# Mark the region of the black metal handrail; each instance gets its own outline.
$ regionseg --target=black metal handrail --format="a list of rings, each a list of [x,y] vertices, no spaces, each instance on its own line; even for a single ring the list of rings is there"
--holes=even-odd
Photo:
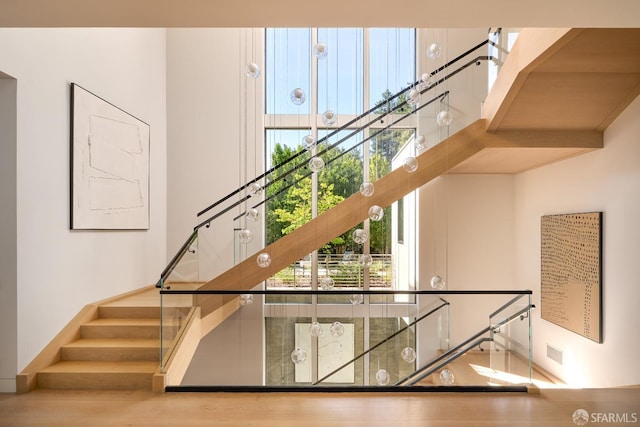
[[[383,107],[421,83],[421,79],[417,81],[388,98],[380,102],[370,109],[354,118],[317,141],[318,145],[338,133],[344,130]],[[273,172],[291,162],[303,154],[305,151],[299,151],[284,161],[279,164],[274,166],[252,180],[239,187],[235,190],[198,212],[196,216],[200,216],[247,188],[252,184],[257,182],[266,177]],[[492,41],[487,39],[449,61],[430,73],[431,77],[443,71],[463,58],[486,45],[498,46]],[[440,83],[435,83],[427,89],[436,86]],[[486,58],[493,59],[491,56]],[[388,112],[382,116],[389,114]],[[426,90],[421,92],[423,94]]]
[[[415,110],[404,114],[384,127],[378,128],[376,132],[369,135],[368,137],[357,143],[347,150],[343,151],[325,163],[328,165],[361,146],[374,138],[421,109],[449,95],[448,90],[415,108]],[[355,130],[335,143],[321,151],[318,155],[321,155],[334,148],[379,120],[381,117],[376,117],[361,127]],[[297,181],[284,186],[276,193],[262,200],[257,204],[252,206],[252,208],[257,208],[271,199],[286,191],[291,187],[296,184]],[[199,227],[215,219],[226,212],[230,209],[237,206],[247,199],[243,199],[221,212],[217,214],[200,224]],[[270,182],[270,184],[282,179],[294,172],[306,166],[305,164],[299,164],[288,171],[276,180]],[[301,179],[311,176],[313,172],[310,171],[302,175]],[[246,214],[246,211],[233,218],[234,221]],[[405,104],[400,104],[399,109]]]
[[[377,115],[367,123],[352,131],[346,136],[317,153],[316,156],[321,156],[349,139],[393,112],[400,109],[407,105],[407,101],[403,101],[381,114]],[[484,60],[493,60],[492,56],[482,55],[474,58],[452,72],[446,75],[427,87],[420,90],[418,94],[422,95],[440,85],[463,70]],[[302,150],[297,152],[286,160],[243,186],[224,198],[198,213],[199,216],[231,197],[255,182],[260,180],[270,173],[287,164],[307,151]],[[219,212],[200,222],[195,228],[198,229],[210,223],[232,209],[240,205],[251,198],[251,195],[245,195]],[[424,103],[397,119],[392,123],[380,129],[381,133],[423,108],[439,99],[443,98],[449,91],[445,92]],[[301,168],[306,167],[306,163],[300,163],[260,188],[264,191],[272,185],[286,178]],[[319,140],[318,145],[337,132],[349,129],[347,127],[370,114],[364,114],[352,120]],[[383,105],[398,97],[407,91],[417,86],[419,82],[402,90],[377,106]],[[357,146],[361,145],[376,136],[379,132],[360,142]],[[311,175],[310,171],[302,177]],[[434,76],[438,71],[430,73]],[[263,201],[255,206],[260,206]],[[288,184],[288,188],[294,184]],[[334,161],[337,157],[328,162]]]
[[[184,254],[190,248],[193,243],[197,238],[198,234],[198,230],[194,230],[185,242],[164,269],[161,273],[159,281],[156,283],[156,287],[160,288],[164,288],[163,280],[172,272],[179,262]]]
[[[413,385],[432,374],[441,368],[445,366],[464,354],[471,349],[476,347],[484,342],[492,341],[492,337],[488,337],[481,338],[482,336],[495,330],[519,318],[524,314],[535,308],[536,305],[530,304],[496,324],[485,327],[458,345],[450,349],[439,356],[432,360],[424,366],[399,381],[394,385],[401,385],[409,381],[409,385]],[[509,305],[515,301],[515,299],[506,304],[503,308]]]
[[[325,295],[329,294],[344,295],[358,294],[365,295],[506,295],[510,294],[525,295],[532,295],[532,290],[448,290],[444,289],[440,290],[366,290],[362,289],[340,290],[318,290],[300,289],[296,288],[295,290],[281,290],[259,289],[235,290],[209,289],[195,289],[191,290],[179,289],[174,290],[170,289],[162,289],[159,294],[206,295],[238,295],[242,294],[253,295],[285,295],[289,294],[302,295]]]

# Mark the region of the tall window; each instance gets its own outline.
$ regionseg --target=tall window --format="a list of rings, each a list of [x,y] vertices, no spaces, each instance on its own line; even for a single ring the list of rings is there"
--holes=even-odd
[[[265,163],[268,169],[281,164],[293,155],[297,157],[268,176],[265,233],[268,244],[291,232],[311,219],[359,191],[361,183],[375,181],[390,171],[393,158],[414,133],[415,123],[409,107],[395,109],[405,98],[393,96],[415,81],[415,30],[405,29],[320,28],[316,29],[266,29]],[[309,322],[318,321],[328,330],[335,321],[345,326],[343,351],[351,351],[349,358],[380,342],[411,320],[405,313],[398,317],[387,310],[379,319],[366,315],[368,304],[394,301],[385,299],[387,295],[370,296],[359,303],[343,296],[328,295],[270,296],[267,302],[272,303],[265,324],[267,384],[278,385],[317,380],[335,368],[335,360],[325,360],[319,351],[309,359],[308,371],[300,365],[284,363],[293,347],[300,345],[310,351]],[[328,242],[314,253],[279,272],[266,282],[268,287],[320,288],[329,278],[334,289],[352,289],[391,288],[392,282],[391,208],[386,208],[380,221],[368,221],[355,227],[369,232],[369,239],[363,244],[354,239],[352,229]],[[375,383],[375,375],[381,363],[397,378],[413,366],[397,359],[402,349],[387,346],[360,359],[352,366],[331,377],[329,382],[363,384]],[[415,345],[414,333],[409,329],[393,346]],[[311,173],[308,161],[319,156],[325,164],[319,172]],[[338,316],[337,304],[354,304],[349,317]],[[300,304],[311,304],[314,308],[310,318],[300,316]],[[364,255],[371,256],[371,264],[365,268],[357,259]],[[381,117],[393,109],[393,114]]]
[[[403,98],[380,103],[415,81],[415,29],[364,29],[360,28],[266,29],[266,108],[265,131],[267,168],[276,166],[292,155],[305,150],[305,137],[309,136],[322,142],[315,147],[317,152],[344,141],[321,157],[326,163],[316,182],[310,177],[303,177],[308,170],[305,164],[313,153],[299,155],[297,159],[268,178],[278,182],[269,187],[266,226],[267,244],[290,232],[310,219],[356,192],[363,181],[374,181],[389,172],[392,158],[413,133],[414,123],[407,119],[390,129],[380,129],[394,119],[387,118],[362,131],[350,127],[336,132],[337,128],[377,106],[355,126],[395,107]],[[386,220],[374,227],[370,244],[372,254],[387,254],[390,238],[389,215]],[[321,253],[340,254],[356,251],[350,230],[321,249]],[[408,112],[408,107],[394,112],[396,116]],[[317,46],[322,46],[326,56],[317,53]],[[327,112],[332,112],[334,121],[327,120]]]

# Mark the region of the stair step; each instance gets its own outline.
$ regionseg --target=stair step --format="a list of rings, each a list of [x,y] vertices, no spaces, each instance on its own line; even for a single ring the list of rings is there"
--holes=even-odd
[[[98,309],[98,317],[100,318],[137,319],[160,319],[161,311],[159,307],[147,306],[117,306],[100,306]]]
[[[38,387],[49,389],[93,389],[116,390],[151,390],[152,378],[158,367],[158,362],[142,361],[119,362],[83,361],[61,361],[43,370],[38,373]]]
[[[78,340],[61,347],[61,359],[65,361],[109,361],[113,362],[130,361],[153,361],[157,362],[159,359],[159,349],[160,343],[159,339],[95,339],[91,338]]]
[[[159,306],[124,306],[114,305],[112,306],[100,306],[98,309],[98,317],[104,319],[115,319],[159,319],[162,313],[163,319],[169,319],[184,318],[191,308],[192,307],[165,307],[161,310]]]
[[[80,336],[83,338],[139,338],[158,339],[160,332],[160,318],[100,318],[86,323],[80,327]],[[166,320],[162,322],[162,327],[174,327],[177,323],[173,320]]]

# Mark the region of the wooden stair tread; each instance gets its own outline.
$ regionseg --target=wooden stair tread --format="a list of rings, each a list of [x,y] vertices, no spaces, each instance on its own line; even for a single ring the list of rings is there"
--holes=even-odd
[[[129,326],[160,326],[160,318],[99,318],[88,322],[87,322],[82,326],[120,326],[124,327]]]
[[[158,348],[160,344],[160,339],[122,338],[83,338],[70,343],[62,347],[73,348],[83,347],[104,348],[123,347],[134,348],[149,347]]]
[[[159,365],[158,361],[120,361],[116,362],[94,361],[60,361],[40,371],[40,373],[81,373],[85,374],[96,373],[111,373],[116,374],[120,373],[137,374],[151,374],[155,373]]]

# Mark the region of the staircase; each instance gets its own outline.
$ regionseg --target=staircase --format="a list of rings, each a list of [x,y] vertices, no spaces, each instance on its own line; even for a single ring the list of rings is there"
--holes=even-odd
[[[509,360],[509,375],[491,368],[491,350],[473,350],[466,353],[442,369],[448,369],[453,375],[453,381],[451,385],[465,386],[512,385],[524,383],[528,375],[528,362],[512,352],[502,352],[501,356]],[[561,381],[534,364],[532,368],[532,382],[541,388],[548,388],[564,384]],[[441,385],[447,385],[440,376],[441,370],[417,382],[418,386]]]
[[[98,318],[81,325],[78,339],[60,348],[60,361],[38,372],[38,387],[50,389],[151,389],[152,377],[158,367],[160,340],[160,309],[156,307],[127,307],[101,306],[98,310]]]
[[[419,156],[418,170],[409,174],[400,167],[375,183],[376,193],[368,199],[357,193],[263,250],[272,256],[269,268],[259,268],[253,255],[202,286],[203,290],[236,290],[249,289],[367,218],[368,208],[374,204],[385,207],[436,177],[448,173],[516,173],[601,148],[603,131],[613,120],[640,92],[640,61],[637,53],[640,46],[640,30],[579,30],[560,31],[536,30],[529,37],[523,32],[520,45],[510,56],[485,104],[484,117]],[[36,387],[62,389],[151,389],[154,373],[158,370],[160,349],[160,313],[157,290],[153,289],[154,302],[142,304],[102,304],[84,309],[17,378],[17,391],[24,392]],[[202,337],[238,307],[226,308],[227,300],[218,296],[199,296],[194,305],[202,308]],[[188,308],[176,307],[177,326]],[[192,307],[191,302],[181,307]]]
[[[151,390],[154,375],[158,372],[161,347],[161,316],[160,301],[156,288],[152,286],[86,306],[23,371],[16,378],[18,392],[25,392],[36,388],[57,389]],[[190,296],[172,300],[163,307],[162,331],[164,338],[162,345],[166,350],[191,309],[192,303]]]

